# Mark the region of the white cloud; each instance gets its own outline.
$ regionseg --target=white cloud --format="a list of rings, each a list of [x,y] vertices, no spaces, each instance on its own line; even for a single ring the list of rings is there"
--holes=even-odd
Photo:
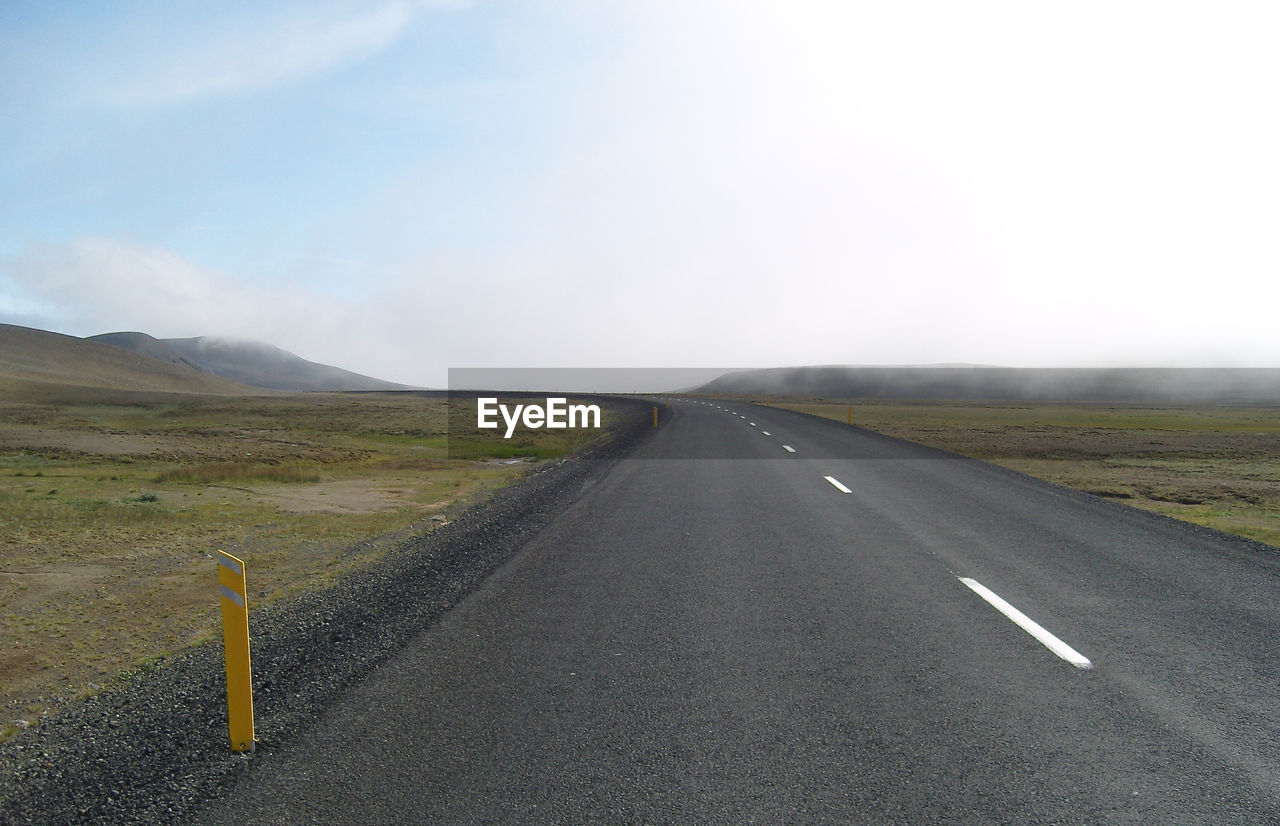
[[[1279,14],[1260,4],[1228,4],[1211,12],[1190,7],[1087,3],[1060,10],[1020,3],[748,3],[634,4],[626,50],[570,89],[552,89],[545,106],[568,121],[556,159],[529,176],[527,198],[513,206],[568,263],[630,281],[626,317],[702,332],[698,350],[716,352],[728,341],[749,357],[716,360],[980,361],[1018,364],[1179,363],[1278,364],[1280,351],[1265,309],[1280,302],[1280,255],[1270,237],[1280,218],[1280,113],[1263,105],[1280,61],[1267,36]],[[613,234],[600,251],[589,243],[598,230]]]
[[[404,383],[443,385],[449,346],[484,331],[484,319],[474,313],[450,311],[474,303],[471,295],[459,295],[455,289],[424,290],[422,283],[370,280],[358,297],[342,300],[324,288],[301,284],[265,284],[249,282],[198,264],[166,249],[102,238],[83,238],[71,243],[42,245],[0,262],[0,283],[5,291],[0,302],[0,319],[81,336],[127,330],[144,332],[157,337],[225,336],[265,341],[309,359]]]
[[[58,307],[66,323],[84,332],[103,332],[133,318],[143,330],[159,336],[186,335],[212,321],[238,317],[245,317],[245,327],[253,323],[258,303],[253,290],[217,271],[200,267],[167,250],[102,238],[86,238],[67,244],[50,244],[33,248],[11,260],[7,269],[10,280],[32,300]]]
[[[404,164],[381,172],[386,188],[345,206],[271,202],[297,226],[253,252],[221,258],[250,262],[274,287],[249,284],[249,272],[218,272],[154,247],[97,239],[34,250],[19,259],[28,291],[46,306],[66,306],[84,333],[131,326],[161,335],[233,334],[265,339],[312,358],[403,381],[440,382],[446,366],[982,362],[1020,365],[1159,364],[1280,365],[1280,344],[1268,315],[1280,301],[1280,254],[1270,239],[1280,220],[1280,114],[1265,105],[1280,59],[1268,40],[1267,13],[1231,3],[1201,15],[1183,7],[1080,3],[1068,10],[1018,3],[646,2],[512,4],[492,24],[520,48],[476,61],[406,63],[338,93],[369,101],[371,116],[357,118],[372,147],[397,146]],[[386,47],[411,27],[414,8],[391,2],[328,13],[300,25],[296,51],[272,53],[289,20],[277,6],[262,34],[243,38],[243,60],[218,73],[249,25],[244,15],[183,48],[174,79],[141,86],[144,101],[280,84]],[[245,196],[240,205],[259,227],[281,220]],[[501,43],[479,17],[464,27],[477,44]],[[324,157],[352,157],[351,178],[366,175],[343,145]],[[141,226],[136,235],[179,245],[181,241]],[[324,176],[299,156],[299,174]]]

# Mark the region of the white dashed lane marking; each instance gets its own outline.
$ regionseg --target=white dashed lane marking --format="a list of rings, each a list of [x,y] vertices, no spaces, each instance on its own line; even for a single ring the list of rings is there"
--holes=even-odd
[[[1078,668],[1089,669],[1093,667],[1092,662],[977,581],[967,577],[957,577],[963,584],[1048,648],[1055,654]]]
[[[833,477],[828,475],[823,478],[841,492],[847,494],[853,492],[836,479]]]

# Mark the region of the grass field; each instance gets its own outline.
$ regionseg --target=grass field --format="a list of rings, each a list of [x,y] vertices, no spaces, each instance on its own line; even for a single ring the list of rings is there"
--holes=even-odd
[[[98,690],[122,672],[218,634],[215,553],[219,548],[246,559],[252,607],[323,585],[449,519],[453,512],[527,471],[533,461],[559,456],[600,435],[594,430],[559,431],[521,440],[472,438],[449,458],[446,401],[412,394],[319,394],[233,397],[69,388],[31,398],[0,395],[0,701],[5,709],[0,727],[7,736],[59,705]],[[606,428],[617,413],[606,408]]]
[[[1157,407],[1075,404],[1014,404],[903,402],[855,402],[824,400],[771,400],[771,404],[846,422],[852,409],[852,423],[867,429],[1002,465],[1062,485],[1280,547],[1280,407],[1208,406]]]

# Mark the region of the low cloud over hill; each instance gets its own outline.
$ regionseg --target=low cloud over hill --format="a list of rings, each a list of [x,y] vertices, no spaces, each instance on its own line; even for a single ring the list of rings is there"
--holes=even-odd
[[[1280,369],[1180,368],[1012,368],[976,366],[883,367],[817,366],[748,370],[724,375],[699,388],[699,393],[760,394],[842,398],[1128,402],[1177,403],[1213,402],[1280,403]]]
[[[263,391],[184,364],[161,361],[143,354],[80,338],[19,326],[0,324],[0,389],[26,394],[53,387],[73,386],[119,390],[241,395]]]
[[[268,389],[294,391],[405,390],[407,386],[385,381],[331,366],[312,362],[269,344],[249,340],[212,337],[158,339],[139,332],[119,332],[94,336],[89,339],[123,348],[174,364],[182,364],[239,382]]]

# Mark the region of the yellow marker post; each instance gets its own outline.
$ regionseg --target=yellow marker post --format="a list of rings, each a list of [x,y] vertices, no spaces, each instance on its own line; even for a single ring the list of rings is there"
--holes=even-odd
[[[655,405],[653,408],[653,427],[658,427],[658,409]]]
[[[218,567],[223,625],[227,683],[228,721],[231,750],[237,752],[254,751],[255,744],[252,696],[246,579],[244,561],[219,550],[218,555]]]
[[[852,426],[852,407],[851,404],[848,408],[848,424]]]

